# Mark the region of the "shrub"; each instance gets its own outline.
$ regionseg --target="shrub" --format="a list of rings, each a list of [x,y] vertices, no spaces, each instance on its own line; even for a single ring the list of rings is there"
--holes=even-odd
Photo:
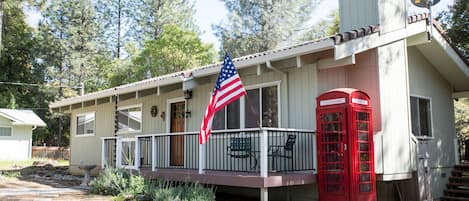
[[[116,201],[135,200],[173,201],[215,201],[215,188],[207,188],[199,184],[187,182],[188,183],[177,183],[166,181],[146,180],[141,176],[132,174],[127,170],[120,168],[106,168],[91,184],[91,193],[96,194],[112,195]]]
[[[171,182],[163,181],[165,182],[159,182],[159,184],[152,189],[150,194],[151,200],[156,201],[214,201],[215,197],[214,188],[206,188],[199,184],[195,183],[185,183],[181,185],[176,184]]]
[[[127,195],[135,195],[143,192],[144,184],[144,180],[142,176],[132,174],[127,170],[120,168],[106,168],[101,174],[101,175],[94,180],[90,185],[91,189],[91,193],[96,194],[111,195],[115,196],[123,193]]]

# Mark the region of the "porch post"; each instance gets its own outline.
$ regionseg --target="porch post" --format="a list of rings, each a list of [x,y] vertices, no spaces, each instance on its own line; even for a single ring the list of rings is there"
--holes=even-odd
[[[121,148],[122,150],[121,144],[121,140],[120,138],[116,138],[116,167],[121,167],[121,157],[122,159],[121,153],[122,155],[121,151],[122,153]]]
[[[268,188],[260,188],[260,201],[268,201]]]
[[[102,150],[101,154],[102,152],[101,157],[102,157],[101,160],[101,169],[104,169],[105,167],[106,157],[105,159],[106,155],[106,152],[105,154],[106,150],[105,143],[105,139],[102,138],[101,141],[102,139],[102,147],[101,152]]]
[[[156,140],[155,136],[152,136],[152,161],[151,165],[152,171],[156,171],[156,158],[157,160],[156,153]]]
[[[263,177],[267,177],[268,175],[268,135],[268,131],[263,129],[260,132],[260,176]],[[262,188],[261,191],[262,193]]]
[[[205,168],[206,156],[205,152],[206,154],[206,143],[202,144],[199,144],[199,174],[204,174],[205,172]]]
[[[312,145],[313,150],[312,148],[313,151],[312,155],[313,159],[313,168],[314,173],[317,173],[318,168],[317,165],[317,155],[318,151],[317,146],[317,134],[315,133],[313,133],[312,142],[313,140]]]
[[[140,161],[141,154],[140,153],[140,146],[139,139],[138,137],[134,137],[136,138],[135,145],[135,163],[134,165],[135,169],[139,170],[137,169],[139,169]]]

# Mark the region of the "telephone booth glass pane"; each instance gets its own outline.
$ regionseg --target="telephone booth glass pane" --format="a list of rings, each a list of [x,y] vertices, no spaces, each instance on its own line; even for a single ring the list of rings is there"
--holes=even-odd
[[[344,112],[331,112],[329,113],[321,114],[320,119],[321,133],[319,150],[320,148],[320,160],[321,160],[319,169],[324,177],[324,183],[322,188],[325,192],[341,194],[345,194],[345,161],[344,157],[345,157],[344,143],[346,139],[344,116]]]
[[[354,116],[356,124],[356,128],[357,138],[356,147],[358,159],[358,171],[359,192],[372,192],[371,174],[372,174],[371,166],[370,147],[370,131],[371,133],[370,124],[370,120],[369,116],[370,116],[368,112],[354,112]]]

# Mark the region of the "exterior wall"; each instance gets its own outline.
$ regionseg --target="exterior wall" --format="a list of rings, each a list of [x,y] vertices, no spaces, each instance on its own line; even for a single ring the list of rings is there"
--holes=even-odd
[[[375,151],[376,173],[383,173],[383,180],[389,180],[402,179],[402,177],[408,177],[411,171],[410,157],[410,110],[409,101],[408,78],[408,73],[406,53],[406,42],[401,40],[382,47],[378,48],[379,68],[379,87],[381,92],[380,97],[381,119],[381,126],[382,130],[376,134],[374,138],[375,144]]]
[[[453,142],[456,138],[456,134],[454,124],[454,109],[452,97],[452,89],[450,85],[432,65],[426,59],[416,47],[408,47],[409,63],[409,73],[410,95],[430,98],[431,103],[432,134],[432,138],[426,140],[430,149],[428,149],[430,156],[429,163],[432,179],[431,181],[433,198],[441,197],[452,167],[455,163],[455,150]]]
[[[0,156],[0,160],[22,161],[27,160],[31,158],[32,131],[32,126],[15,126],[11,125],[11,121],[0,116],[0,125],[3,126],[12,127],[12,136],[0,136],[0,150],[1,148]]]
[[[267,83],[274,84],[278,84],[279,88],[280,118],[280,126],[286,128],[291,128],[315,130],[315,99],[317,95],[316,73],[316,69],[315,65],[306,65],[300,68],[288,68],[285,73],[277,72],[265,69],[261,75],[257,75],[256,68],[248,68],[240,70],[240,75],[244,85],[247,88],[254,87]],[[114,137],[114,103],[103,103],[105,104],[96,105],[72,110],[71,117],[71,153],[70,166],[71,172],[77,174],[82,172],[77,168],[81,161],[85,164],[101,165],[101,137]],[[177,99],[183,100],[182,85],[168,92],[161,92],[161,95],[154,94],[139,98],[133,98],[119,102],[117,107],[123,107],[133,105],[142,104],[142,131],[137,133],[117,134],[125,138],[132,138],[136,135],[164,133],[168,132],[169,122],[169,101]],[[186,110],[191,112],[191,116],[186,119],[185,132],[196,132],[199,130],[205,111],[216,77],[214,75],[209,78],[209,82],[198,86],[193,89],[193,95],[191,99],[186,100]],[[95,112],[95,136],[76,136],[76,115],[89,112]],[[167,159],[168,155],[163,151],[169,149],[159,146],[164,150],[159,152],[158,158],[163,159]],[[158,113],[156,117],[152,117],[150,111],[152,106],[158,106]],[[190,149],[186,149],[186,156],[195,154],[189,153]],[[160,118],[161,112],[165,112],[165,118]],[[185,141],[189,143],[189,138]],[[187,143],[186,146],[192,146]]]
[[[114,135],[114,106],[109,103],[72,110],[70,122],[70,171],[74,174],[83,173],[77,168],[81,161],[86,165],[93,164],[97,165],[101,163],[101,137],[108,137]],[[90,112],[95,112],[95,132],[94,136],[76,136],[77,114],[87,113]]]

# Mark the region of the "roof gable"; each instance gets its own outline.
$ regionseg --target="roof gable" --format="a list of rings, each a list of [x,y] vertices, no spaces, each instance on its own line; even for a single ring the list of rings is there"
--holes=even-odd
[[[17,125],[34,126],[38,126],[45,127],[46,125],[44,121],[32,111],[30,110],[25,110],[5,109],[0,109],[0,116],[1,116],[12,121],[11,125]]]

